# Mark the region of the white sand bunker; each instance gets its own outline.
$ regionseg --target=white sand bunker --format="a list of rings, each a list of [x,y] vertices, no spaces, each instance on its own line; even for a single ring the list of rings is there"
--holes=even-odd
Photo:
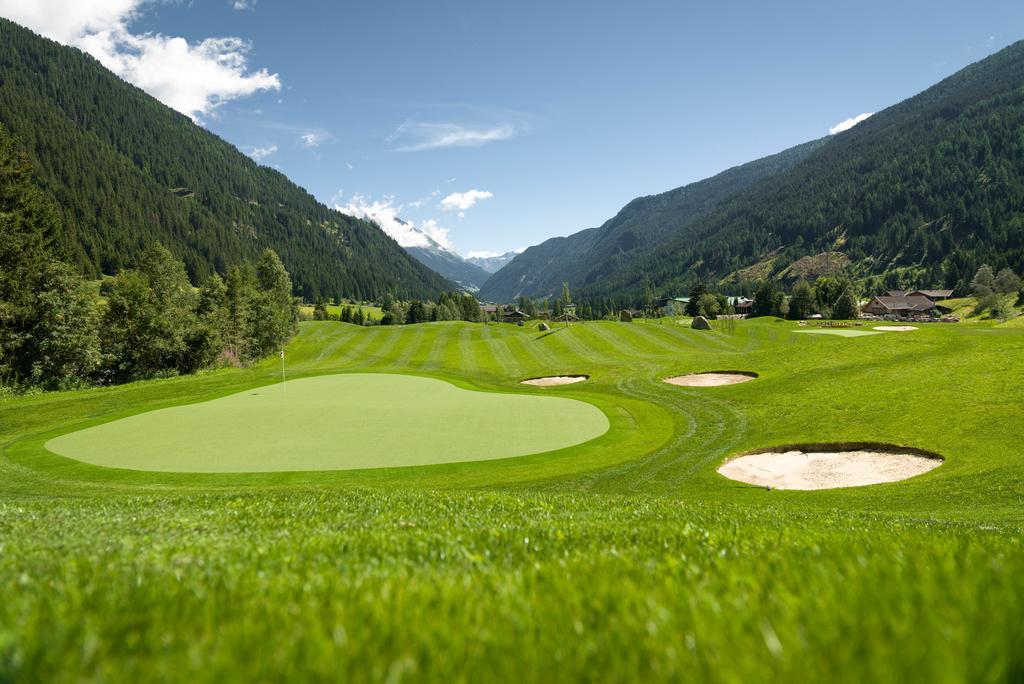
[[[895,326],[878,326],[874,328],[874,330],[891,332],[911,331],[919,329],[917,327],[908,325],[897,325]]]
[[[527,379],[521,381],[521,384],[536,386],[541,387],[546,387],[578,383],[588,379],[590,375],[567,375],[565,376],[551,376]]]
[[[941,465],[943,460],[940,456],[920,451],[882,445],[850,445],[830,448],[826,445],[811,445],[803,448],[795,447],[741,456],[722,465],[717,471],[728,478],[749,484],[777,489],[814,490],[862,486],[904,480],[929,471]]]
[[[669,384],[686,387],[706,387],[738,384],[752,380],[758,377],[756,373],[740,371],[715,371],[711,372],[703,372],[665,378],[663,381]]]

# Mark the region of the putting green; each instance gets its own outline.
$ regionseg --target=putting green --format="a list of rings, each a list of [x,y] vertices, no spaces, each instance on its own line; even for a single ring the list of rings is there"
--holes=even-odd
[[[881,334],[883,333],[872,330],[848,329],[836,328],[838,329],[798,329],[792,331],[798,333],[832,335],[846,337],[855,337]]]
[[[46,442],[46,448],[57,454],[99,466],[161,472],[250,472],[336,470],[408,466],[497,459],[555,450],[588,441],[606,432],[610,425],[604,413],[590,403],[558,397],[470,391],[439,380],[414,376],[386,374],[346,374],[320,376],[254,389],[205,402],[151,411],[57,437]]]

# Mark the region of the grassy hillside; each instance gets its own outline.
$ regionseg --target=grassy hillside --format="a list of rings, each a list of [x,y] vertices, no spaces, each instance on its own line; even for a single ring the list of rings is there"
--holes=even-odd
[[[272,247],[283,258],[299,293],[307,298],[344,296],[367,300],[389,291],[400,297],[432,297],[451,286],[445,280],[415,261],[377,227],[327,208],[276,170],[260,166],[232,146],[114,75],[90,56],[38,36],[11,22],[0,18],[0,123],[19,138],[35,165],[43,188],[60,207],[64,226],[60,241],[65,258],[91,277],[129,267],[148,243],[158,240],[184,260],[194,282]]]
[[[306,323],[287,351],[290,378],[351,371],[412,372],[485,391],[526,392],[583,399],[603,409],[613,426],[607,435],[577,447],[514,459],[413,468],[304,473],[186,475],[110,470],[61,459],[40,448],[53,435],[158,407],[204,400],[277,381],[280,361],[272,358],[257,368],[0,401],[0,587],[0,676],[4,679],[294,679],[539,680],[876,681],[1014,681],[1024,672],[1024,549],[1021,545],[1024,465],[1019,456],[1023,330],[986,325],[928,325],[917,331],[851,338],[797,334],[795,324],[765,319],[738,322],[734,332],[700,332],[672,323],[584,323],[543,334],[532,328],[456,323],[363,328],[332,322]],[[770,445],[865,439],[934,450],[948,459],[939,469],[902,483],[820,492],[768,491],[723,479],[714,470],[728,455]],[[659,382],[666,375],[718,368],[760,372],[758,380],[728,387],[684,389]],[[518,379],[552,373],[590,373],[590,381],[555,390],[525,389]],[[493,423],[438,427],[491,431],[497,441],[516,431],[515,418],[495,415]]]

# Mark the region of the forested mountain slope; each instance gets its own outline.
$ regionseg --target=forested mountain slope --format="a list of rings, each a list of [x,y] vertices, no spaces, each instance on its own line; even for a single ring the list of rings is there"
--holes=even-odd
[[[634,262],[641,255],[652,252],[673,235],[686,230],[691,223],[713,210],[721,201],[766,177],[790,169],[825,142],[818,139],[771,156],[729,169],[710,178],[659,194],[635,199],[628,204],[614,217],[598,228],[588,229],[566,237],[552,238],[523,252],[491,277],[481,292],[482,297],[505,302],[521,295],[531,297],[551,296],[560,292],[563,280],[577,289],[598,283],[615,271]]]
[[[476,291],[492,274],[475,264],[471,263],[456,252],[444,246],[422,231],[408,224],[401,219],[395,219],[401,224],[405,226],[411,235],[403,246],[404,250],[422,264],[468,291]]]
[[[641,290],[645,278],[666,290],[679,290],[698,278],[741,280],[746,268],[755,274],[780,276],[802,257],[836,251],[851,260],[848,268],[858,276],[875,276],[878,285],[945,286],[964,290],[980,264],[1024,270],[1024,42],[1019,42],[963,70],[918,95],[877,114],[848,131],[835,136],[791,170],[770,177],[730,198],[643,262],[635,261],[587,290],[592,295]]]
[[[575,257],[576,249],[592,250],[596,234],[591,230],[531,249],[492,278],[484,292],[508,299],[519,286],[529,293],[550,289],[549,282],[563,276],[582,298],[639,297],[647,286],[661,293],[681,293],[697,280],[734,283],[766,277],[789,279],[814,270],[808,264],[844,265],[851,274],[872,282],[872,286],[948,286],[963,291],[980,264],[1024,270],[1024,42],[1019,42],[947,78],[918,95],[878,113],[848,131],[818,142],[790,167],[767,174],[719,199],[712,209],[690,214],[685,221],[671,204],[644,222],[644,230],[668,236],[664,240],[600,260]],[[537,289],[527,288],[539,268],[527,268],[527,254],[551,274]]]
[[[434,243],[426,247],[405,247],[406,251],[425,266],[457,284],[463,289],[473,291],[478,290],[489,278],[491,274],[457,254]]]
[[[36,166],[42,187],[61,207],[63,232],[59,240],[66,259],[93,277],[131,265],[147,244],[159,240],[184,261],[194,282],[244,259],[253,260],[268,246],[277,252],[291,273],[297,292],[313,299],[318,295],[369,298],[388,292],[400,297],[432,297],[452,285],[410,257],[376,226],[329,209],[277,171],[259,165],[226,142],[112,74],[89,55],[38,36],[9,21],[0,19],[0,123],[16,136]]]

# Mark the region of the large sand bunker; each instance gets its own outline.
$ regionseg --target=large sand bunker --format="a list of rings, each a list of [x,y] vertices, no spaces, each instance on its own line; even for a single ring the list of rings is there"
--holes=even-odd
[[[878,326],[872,329],[879,331],[895,332],[910,331],[917,330],[918,328],[914,326],[906,325],[888,325],[884,326]]]
[[[663,381],[669,384],[686,387],[705,387],[729,385],[750,381],[758,377],[757,373],[741,371],[709,371],[665,378]]]
[[[849,444],[845,445],[809,445],[778,448],[768,451],[740,456],[723,464],[717,471],[728,478],[749,484],[777,489],[812,490],[862,486],[904,480],[929,471],[942,464],[943,458],[929,452],[887,445],[869,444]]]
[[[590,375],[567,375],[563,376],[550,376],[526,379],[521,381],[521,384],[543,387],[557,386],[578,383],[588,379]]]

